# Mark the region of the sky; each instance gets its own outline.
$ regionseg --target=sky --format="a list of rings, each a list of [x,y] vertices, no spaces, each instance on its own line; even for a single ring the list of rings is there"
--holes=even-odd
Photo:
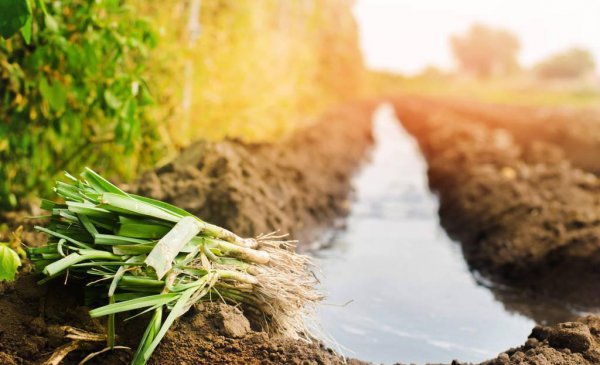
[[[394,71],[413,75],[428,65],[432,65],[451,70],[455,65],[448,40],[451,35],[465,32],[473,22],[477,22],[510,30],[519,37],[521,44],[519,59],[522,65],[529,66],[550,55],[573,46],[585,47],[592,52],[598,64],[600,64],[600,1],[595,0],[414,0],[357,0],[353,11],[359,24],[361,44],[366,63],[372,69]]]

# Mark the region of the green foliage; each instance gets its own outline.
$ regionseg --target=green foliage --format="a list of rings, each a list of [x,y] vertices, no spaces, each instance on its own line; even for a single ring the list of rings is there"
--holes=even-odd
[[[479,24],[474,24],[465,34],[458,36],[453,36],[450,40],[453,52],[461,67],[465,71],[480,77],[485,77],[510,73],[512,71],[517,68],[517,61],[516,57],[520,46],[518,38],[513,34],[507,31],[500,29],[495,29]]]
[[[6,244],[0,242],[0,282],[5,281],[13,281],[19,266],[21,266],[21,261],[18,254]]]
[[[140,0],[0,0],[0,28],[7,39],[0,38],[0,199],[0,208],[14,207],[29,196],[46,195],[58,173],[64,170],[78,170],[87,165],[94,166],[112,179],[122,181],[134,177],[141,169],[159,160],[165,161],[197,138],[219,139],[229,136],[251,141],[275,139],[307,123],[331,105],[357,97],[362,89],[364,71],[358,45],[357,28],[351,13],[352,0],[294,2],[277,0],[235,1],[226,0],[202,1],[199,11],[191,1],[170,0],[159,2]],[[198,18],[202,30],[198,38],[190,28],[190,19]],[[25,10],[22,5],[33,6],[30,17]]]
[[[591,72],[595,69],[595,62],[591,53],[585,49],[573,48],[566,51],[554,55],[538,64],[535,68],[536,74],[541,78],[546,79],[569,78],[580,78]]]
[[[28,0],[0,0],[0,37],[7,38],[11,36],[19,30],[21,30],[26,42],[29,42],[31,35],[31,24],[32,10]]]
[[[176,147],[184,147],[198,138],[218,140],[228,136],[254,142],[275,140],[312,120],[330,106],[358,97],[362,91],[364,71],[358,43],[358,30],[352,14],[353,0],[315,0],[297,1],[263,0],[243,1],[221,0],[202,1],[198,15],[201,31],[196,41],[190,42],[191,1],[172,0],[160,1],[133,0],[138,10],[151,18],[155,28],[161,30],[160,42],[151,60],[153,71],[152,89],[158,102],[158,119],[165,121],[166,133]]]
[[[149,49],[155,45],[155,37],[147,22],[117,0],[99,1],[71,0],[47,3],[38,0],[28,21],[16,16],[24,11],[15,5],[10,14],[4,12],[7,3],[16,4],[22,1],[0,0],[0,26],[3,37],[29,23],[29,29],[4,40],[0,39],[0,164],[0,206],[16,206],[20,197],[48,192],[56,175],[66,169],[79,169],[91,163],[119,178],[130,178],[141,166],[154,162],[157,154],[145,152],[145,148],[156,143],[157,139],[155,123],[145,114],[145,108],[153,102],[143,77]]]

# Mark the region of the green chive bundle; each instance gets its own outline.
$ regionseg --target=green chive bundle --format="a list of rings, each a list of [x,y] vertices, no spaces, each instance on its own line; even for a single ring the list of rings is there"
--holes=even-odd
[[[57,181],[55,191],[65,203],[42,200],[42,208],[51,212],[48,227],[35,227],[50,237],[46,246],[29,249],[30,260],[47,276],[43,281],[68,274],[86,280],[89,286],[105,295],[107,304],[89,311],[92,317],[108,316],[107,329],[108,348],[115,347],[115,313],[138,311],[135,315],[152,312],[150,321],[132,360],[133,365],[145,364],[174,321],[199,301],[223,301],[236,305],[241,304],[258,319],[265,330],[272,334],[312,340],[304,320],[312,314],[312,305],[323,298],[315,289],[315,278],[308,272],[309,258],[294,253],[292,243],[272,234],[251,238],[242,238],[227,230],[206,222],[175,206],[145,197],[126,193],[90,169],[86,169],[78,179],[67,173],[68,182]]]

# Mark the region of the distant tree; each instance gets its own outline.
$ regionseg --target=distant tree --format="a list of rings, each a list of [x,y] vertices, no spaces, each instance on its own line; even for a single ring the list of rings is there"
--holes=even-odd
[[[420,77],[428,79],[440,79],[444,77],[445,75],[444,71],[437,67],[433,65],[429,65],[424,68],[419,74]]]
[[[558,53],[542,61],[533,68],[539,77],[544,79],[569,78],[571,79],[584,77],[595,70],[595,62],[591,53],[585,49],[577,48],[571,48],[571,49]]]
[[[480,24],[473,24],[466,33],[459,35],[455,35],[450,38],[451,46],[455,57],[459,63],[462,70],[476,75],[480,77],[487,77],[494,74],[506,74],[518,68],[517,56],[520,46],[518,38],[512,33],[508,31],[500,29],[496,29]]]

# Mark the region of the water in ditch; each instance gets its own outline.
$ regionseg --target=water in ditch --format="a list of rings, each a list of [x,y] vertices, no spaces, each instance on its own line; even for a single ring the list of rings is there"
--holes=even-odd
[[[427,187],[426,165],[416,143],[395,118],[390,105],[382,105],[374,115],[374,128],[376,142],[371,159],[355,179],[356,194],[351,213],[347,220],[347,228],[337,233],[328,247],[314,253],[322,272],[320,276],[323,291],[329,296],[318,312],[324,332],[334,339],[344,355],[376,363],[448,363],[455,359],[468,362],[481,361],[495,357],[499,352],[523,343],[534,324],[529,318],[510,312],[496,299],[491,291],[477,282],[464,261],[458,244],[450,240],[440,226],[437,214],[438,201]]]

